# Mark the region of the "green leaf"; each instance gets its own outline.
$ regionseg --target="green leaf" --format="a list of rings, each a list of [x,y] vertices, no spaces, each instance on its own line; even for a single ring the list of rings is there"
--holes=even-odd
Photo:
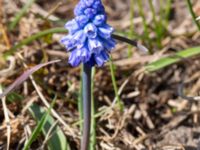
[[[48,141],[47,143],[48,147],[48,150],[70,150],[70,149],[65,136],[60,127],[56,125],[54,128],[52,133],[50,134],[51,136]],[[42,120],[43,117],[45,113],[45,110],[41,107],[35,104],[30,107],[30,111],[34,118],[38,121]],[[42,131],[45,137],[48,133],[52,126],[54,126],[55,122],[55,121],[48,113],[46,120],[46,121],[43,127],[42,126]]]
[[[16,26],[20,20],[23,16],[24,14],[25,16],[25,14],[31,6],[35,1],[36,0],[28,0],[26,4],[24,6],[16,15],[14,19],[10,25],[9,28],[11,30],[13,30]]]
[[[192,47],[194,48],[189,48],[185,50],[183,50],[174,54],[174,55],[163,58],[160,59],[149,64],[145,67],[147,71],[151,72],[156,71],[170,65],[178,62],[182,60],[185,60],[190,57],[200,54],[200,47]]]
[[[14,54],[16,51],[18,49],[24,46],[25,45],[27,45],[36,40],[49,34],[58,33],[65,33],[68,31],[64,28],[53,28],[49,29],[46,30],[42,31],[41,31],[32,35],[29,37],[22,40],[17,44],[12,47],[2,55],[5,57],[6,57],[6,56]]]
[[[33,132],[28,141],[26,142],[24,147],[23,150],[29,150],[29,149],[31,145],[36,139],[40,133],[42,129],[46,122],[50,112],[51,106],[46,113],[45,111],[44,115],[43,113],[40,120]]]
[[[18,102],[23,100],[25,98],[23,96],[15,92],[12,92],[10,93],[6,96],[6,100],[11,103],[13,102],[17,102],[18,100]]]
[[[10,85],[4,90],[2,94],[0,94],[0,98],[4,97],[5,96],[13,90],[18,86],[22,84],[29,76],[41,68],[54,63],[59,62],[61,61],[59,60],[53,60],[45,63],[39,64],[31,68],[26,71],[21,75]]]

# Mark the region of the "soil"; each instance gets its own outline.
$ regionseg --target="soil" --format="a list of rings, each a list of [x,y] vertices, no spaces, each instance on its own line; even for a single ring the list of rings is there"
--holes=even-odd
[[[151,50],[151,54],[142,52],[135,47],[131,47],[122,42],[118,42],[116,49],[111,53],[115,69],[115,73],[117,85],[120,92],[120,97],[124,106],[123,112],[117,105],[108,63],[102,68],[96,68],[96,72],[94,78],[94,94],[97,112],[102,114],[97,117],[96,131],[97,137],[96,150],[103,150],[200,150],[200,104],[198,100],[191,100],[187,97],[199,98],[200,84],[200,60],[198,55],[183,60],[154,72],[147,72],[144,67],[150,63],[163,57],[172,56],[177,52],[200,45],[200,34],[189,12],[186,1],[173,0],[168,19],[168,24],[161,40],[161,47],[156,42],[156,34],[153,28],[153,19],[150,7],[146,0],[142,0],[142,5],[150,34],[151,44],[144,37],[144,30],[141,16],[138,9],[138,5],[134,2],[134,17],[133,21],[135,34],[134,39]],[[8,25],[14,20],[16,13],[22,9],[26,0],[0,0],[0,85],[6,87],[12,83],[25,71],[24,64],[27,64],[28,68],[49,60],[57,59],[62,59],[62,61],[44,68],[34,74],[34,80],[49,104],[57,93],[56,103],[54,109],[69,127],[67,129],[59,120],[58,123],[68,140],[70,147],[74,150],[79,149],[80,143],[80,133],[79,126],[73,124],[79,122],[79,116],[77,100],[80,88],[80,67],[72,68],[67,62],[68,54],[58,40],[67,33],[58,33],[40,38],[16,50],[6,62],[1,56],[16,44],[32,35],[47,29],[58,27],[63,27],[66,21],[73,18],[73,9],[78,1],[76,0],[61,1],[57,0],[45,0],[35,1],[13,30],[9,30]],[[15,90],[15,94],[14,98],[7,98],[7,104],[10,121],[11,131],[10,150],[22,149],[27,137],[36,125],[36,122],[26,107],[33,103],[45,108],[45,105],[41,99],[31,81],[28,80]],[[108,22],[116,29],[117,33],[129,33],[131,24],[130,19],[130,0],[103,0],[108,16]],[[7,130],[8,126],[5,120],[3,105],[0,103],[0,150],[6,149],[7,141]],[[164,20],[160,15],[159,10],[166,5],[167,1],[153,0],[157,20]],[[40,149],[45,137],[40,135],[32,145],[30,149]],[[200,16],[200,1],[192,0],[193,9],[197,16]],[[128,48],[134,54],[128,58]]]

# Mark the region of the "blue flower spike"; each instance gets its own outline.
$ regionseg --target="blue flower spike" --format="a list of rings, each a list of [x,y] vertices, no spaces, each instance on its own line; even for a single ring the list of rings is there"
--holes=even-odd
[[[135,41],[125,38],[127,37],[122,37],[118,35],[113,34],[114,30],[111,26],[106,23],[107,18],[104,7],[102,4],[101,0],[80,0],[76,6],[74,12],[75,18],[69,21],[65,25],[65,27],[68,31],[68,35],[64,36],[61,41],[65,46],[67,50],[71,52],[69,58],[69,63],[74,67],[78,66],[83,63],[82,79],[83,93],[82,91],[83,117],[84,122],[83,125],[83,133],[81,141],[81,150],[88,150],[90,139],[91,111],[91,71],[93,66],[99,66],[99,67],[103,66],[105,62],[109,61],[109,54],[111,50],[115,48],[116,43],[114,39],[125,42],[132,45],[137,47],[140,49],[146,49]]]
[[[83,103],[82,101],[83,107],[83,118],[84,122],[83,127],[83,133],[81,141],[81,150],[88,150],[89,144],[90,135],[91,113],[91,70],[94,65],[101,67],[109,60],[109,54],[116,44],[115,40],[112,38],[112,34],[114,31],[114,29],[106,23],[107,18],[104,7],[102,4],[101,0],[80,0],[76,6],[74,12],[75,18],[69,21],[65,24],[65,28],[68,30],[68,34],[61,39],[61,43],[65,45],[66,49],[71,52],[69,58],[68,62],[74,67],[78,66],[83,62],[83,69],[82,73],[83,79],[82,84],[83,88],[82,97]]]
[[[78,4],[76,6],[74,10],[74,12],[75,18],[69,21],[65,24],[65,27],[68,31],[68,35],[67,35],[61,39],[61,43],[64,44],[67,50],[72,50],[72,51],[69,58],[69,62],[74,68],[82,63],[87,64],[92,67],[96,65],[100,67],[104,65],[104,63],[108,61],[110,51],[115,47],[116,43],[114,39],[112,38],[112,34],[114,30],[111,26],[106,23],[107,16],[106,15],[105,10],[102,4],[101,0],[80,0]]]

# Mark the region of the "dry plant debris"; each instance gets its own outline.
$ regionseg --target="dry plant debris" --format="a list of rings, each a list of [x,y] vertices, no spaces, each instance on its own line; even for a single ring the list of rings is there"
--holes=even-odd
[[[144,54],[131,47],[133,54],[131,57],[127,57],[128,51],[128,46],[123,43],[119,43],[112,54],[113,62],[116,68],[115,73],[120,96],[124,104],[124,110],[122,113],[115,104],[116,100],[113,88],[108,65],[103,68],[97,68],[95,76],[94,95],[98,112],[102,113],[97,118],[97,124],[96,128],[97,136],[96,150],[142,150],[146,149],[151,150],[192,150],[200,149],[200,105],[199,101],[188,101],[178,96],[177,90],[181,82],[184,82],[184,94],[192,96],[199,96],[200,86],[200,57],[196,56],[187,60],[170,66],[153,73],[146,73],[144,66],[149,63],[162,57],[173,55],[176,52],[191,47],[200,45],[200,33],[193,22],[185,1],[175,0],[172,3],[169,23],[161,42],[161,48],[156,45],[151,45],[153,54]],[[36,124],[35,120],[28,111],[28,108],[33,102],[41,106],[48,107],[55,94],[57,94],[56,102],[52,114],[57,123],[62,129],[66,136],[70,146],[74,150],[78,149],[80,142],[80,132],[77,123],[79,120],[79,113],[77,107],[78,92],[80,88],[80,68],[71,68],[67,61],[68,55],[58,41],[65,33],[56,33],[52,35],[48,35],[34,41],[16,50],[14,54],[4,59],[3,54],[16,44],[28,37],[43,30],[58,27],[62,27],[65,21],[73,17],[73,9],[78,0],[70,0],[66,1],[50,0],[36,1],[19,21],[16,27],[10,32],[8,24],[13,21],[15,16],[22,8],[26,1],[22,0],[15,1],[11,0],[0,0],[0,85],[8,86],[25,70],[24,65],[29,68],[47,60],[62,59],[63,61],[44,68],[36,73],[32,79],[27,81],[15,91],[19,95],[13,99],[8,97],[6,103],[11,130],[10,149],[21,149],[25,141],[31,134]],[[135,10],[134,19],[130,21],[130,0],[104,0],[108,17],[109,23],[115,27],[119,32],[124,32],[128,31],[132,21],[134,25],[134,31],[139,35],[138,40],[141,43],[147,43],[142,37],[144,30],[142,24],[142,18],[137,7]],[[7,125],[4,115],[3,105],[0,103],[0,150],[7,149]],[[153,17],[150,11],[149,5],[143,0],[146,21],[150,28],[153,21]],[[159,10],[164,4],[161,5],[159,0],[153,0],[155,8],[156,19],[163,19],[159,15]],[[200,2],[197,0],[193,0],[193,8],[198,17],[200,15]],[[34,143],[33,149],[40,148],[45,137],[41,136]],[[155,32],[151,31],[150,38],[155,39]],[[45,143],[42,147],[46,149]],[[138,4],[134,4],[136,8]]]

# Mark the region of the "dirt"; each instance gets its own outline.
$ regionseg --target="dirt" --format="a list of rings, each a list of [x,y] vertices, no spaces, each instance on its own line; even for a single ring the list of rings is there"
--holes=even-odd
[[[161,48],[157,44],[155,31],[152,29],[153,25],[153,19],[147,1],[143,1],[143,6],[152,42],[147,45],[148,41],[143,38],[144,30],[142,23],[142,19],[139,13],[137,4],[135,4],[134,23],[135,39],[150,49],[152,49],[152,54],[144,53],[140,51],[136,48],[132,47],[133,56],[128,57],[128,51],[129,47],[126,43],[119,42],[116,48],[112,53],[113,62],[115,66],[115,74],[118,88],[120,92],[120,97],[124,105],[124,109],[122,112],[117,106],[108,62],[103,68],[96,68],[96,73],[94,79],[94,94],[96,105],[96,111],[102,114],[97,117],[97,124],[96,128],[97,138],[96,150],[151,150],[200,150],[200,104],[198,100],[191,101],[187,97],[198,97],[200,89],[200,57],[196,56],[191,58],[185,59],[177,63],[151,73],[147,72],[144,67],[148,64],[162,57],[168,56],[172,56],[177,52],[191,47],[200,46],[200,35],[194,23],[187,7],[186,1],[173,0],[172,6],[170,10],[169,23],[161,41]],[[76,68],[72,68],[67,62],[68,56],[64,48],[59,42],[60,38],[66,33],[58,33],[38,39],[18,49],[12,56],[12,60],[3,61],[2,54],[22,40],[30,36],[43,30],[58,27],[63,27],[67,19],[73,18],[73,9],[77,2],[72,0],[67,1],[49,0],[36,1],[29,10],[20,20],[14,31],[9,31],[8,24],[13,21],[15,14],[21,9],[24,4],[25,0],[11,1],[13,0],[0,0],[0,19],[0,70],[0,83],[6,87],[15,81],[18,76],[22,74],[25,69],[23,64],[26,63],[29,68],[45,61],[58,58],[63,60],[62,62],[46,67],[34,74],[35,81],[44,96],[49,103],[57,95],[55,110],[70,128],[66,129],[62,123],[58,123],[67,138],[68,141],[73,150],[79,149],[80,143],[80,130],[78,125],[73,125],[79,121],[79,116],[77,100],[80,87],[80,67]],[[10,149],[22,148],[26,138],[34,128],[37,123],[26,108],[31,103],[35,103],[42,107],[46,107],[38,96],[30,80],[28,80],[14,91],[21,96],[12,101],[7,101],[7,106],[9,111],[10,123],[12,128],[11,133]],[[128,32],[130,27],[130,0],[104,0],[109,23],[115,28],[118,33]],[[0,150],[6,149],[7,137],[7,128],[3,111],[3,107],[0,103]],[[32,149],[38,149],[45,138],[41,136],[32,144]],[[193,8],[196,14],[200,16],[200,5],[199,1],[193,0]],[[159,15],[159,0],[154,0],[156,11],[156,16],[158,20],[162,19]],[[23,61],[17,54],[18,51],[24,57]],[[73,131],[74,135],[73,137],[69,130]],[[48,16],[49,14],[49,19],[43,19]],[[180,93],[181,86],[183,89]],[[52,11],[52,15],[48,13]]]

